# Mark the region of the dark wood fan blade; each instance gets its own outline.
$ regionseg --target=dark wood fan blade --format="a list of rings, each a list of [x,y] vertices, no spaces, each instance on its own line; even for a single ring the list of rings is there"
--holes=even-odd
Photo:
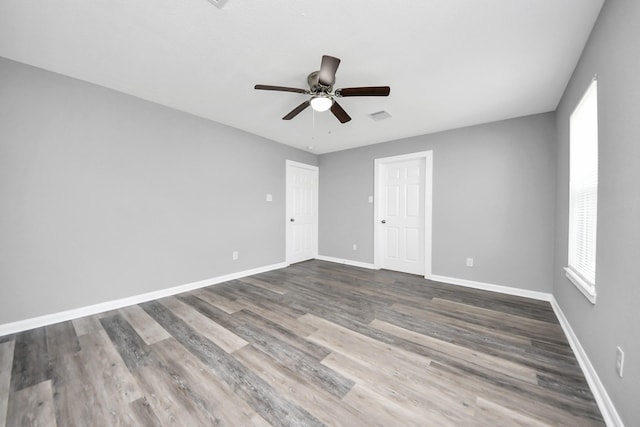
[[[336,96],[344,97],[361,96],[388,96],[390,92],[390,87],[386,86],[378,86],[376,87],[361,87],[345,88],[336,90]]]
[[[266,85],[262,85],[258,84],[259,85],[255,85],[254,89],[261,90],[282,91],[289,92],[302,93],[306,94],[310,92],[309,91],[304,89],[285,87],[277,86]]]
[[[345,123],[351,120],[351,118],[341,106],[334,100],[334,102],[331,108],[331,111],[335,116],[341,123]]]
[[[335,81],[335,74],[340,63],[340,59],[327,55],[323,55],[318,80],[321,85],[329,87],[333,85]]]
[[[310,105],[310,100],[307,100],[299,105],[286,115],[283,118],[283,120],[290,120],[296,116]]]

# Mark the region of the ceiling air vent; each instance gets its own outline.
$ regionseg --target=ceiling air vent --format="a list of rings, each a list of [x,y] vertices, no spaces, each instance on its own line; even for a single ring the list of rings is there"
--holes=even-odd
[[[222,8],[226,2],[228,0],[208,0],[209,2],[219,8]]]
[[[386,111],[382,110],[383,111],[380,111],[369,114],[369,117],[375,121],[379,121],[393,117]]]

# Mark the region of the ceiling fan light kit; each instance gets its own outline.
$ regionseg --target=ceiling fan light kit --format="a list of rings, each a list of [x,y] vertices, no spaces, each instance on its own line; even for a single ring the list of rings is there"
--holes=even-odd
[[[335,100],[336,97],[371,96],[388,96],[390,92],[389,86],[364,87],[343,88],[333,91],[333,86],[335,82],[335,74],[340,63],[340,59],[327,55],[323,55],[320,70],[310,73],[307,80],[310,89],[304,89],[258,84],[253,88],[260,90],[280,91],[306,94],[311,96],[311,98],[299,105],[282,118],[289,121],[309,106],[315,111],[321,112],[330,110],[341,123],[346,123],[352,119],[346,112]]]
[[[310,100],[311,106],[315,111],[319,112],[323,112],[329,110],[333,104],[333,99],[327,95],[324,94],[315,96]]]

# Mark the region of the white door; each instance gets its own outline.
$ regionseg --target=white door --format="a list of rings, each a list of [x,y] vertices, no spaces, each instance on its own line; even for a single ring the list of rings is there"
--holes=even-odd
[[[426,191],[427,181],[426,177],[428,160],[430,165],[431,156],[416,156],[409,155],[376,160],[377,179],[377,227],[376,240],[378,256],[376,262],[381,268],[421,275],[431,274],[426,267],[427,255],[425,242],[428,234],[430,239],[430,233],[426,233],[428,222],[430,232],[430,214],[431,198],[430,191]]]
[[[286,170],[286,261],[290,264],[314,258],[317,256],[318,236],[318,167],[291,161],[286,161]]]

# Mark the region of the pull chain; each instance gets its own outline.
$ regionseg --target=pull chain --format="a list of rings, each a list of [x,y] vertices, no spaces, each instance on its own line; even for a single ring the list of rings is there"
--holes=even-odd
[[[315,141],[315,110],[312,109],[312,146],[314,145]]]

